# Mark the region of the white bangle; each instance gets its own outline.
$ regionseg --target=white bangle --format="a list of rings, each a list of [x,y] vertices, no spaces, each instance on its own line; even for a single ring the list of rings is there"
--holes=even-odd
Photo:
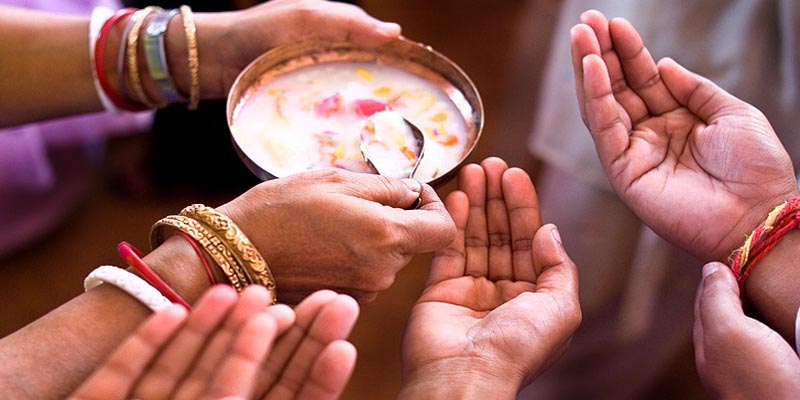
[[[98,97],[104,108],[108,112],[116,114],[122,113],[113,103],[109,98],[103,89],[99,81],[95,64],[95,49],[98,36],[101,29],[104,24],[115,13],[112,9],[103,6],[99,6],[94,8],[91,14],[89,29],[89,49],[90,63],[93,81]]]
[[[107,283],[115,286],[127,293],[141,302],[153,311],[157,312],[164,309],[173,303],[169,300],[156,289],[148,283],[138,276],[123,269],[115,266],[104,265],[97,268],[88,274],[84,281],[84,287],[87,292],[103,283]]]

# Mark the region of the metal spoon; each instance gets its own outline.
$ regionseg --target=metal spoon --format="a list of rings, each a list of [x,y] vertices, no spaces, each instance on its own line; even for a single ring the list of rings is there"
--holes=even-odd
[[[413,178],[419,166],[424,155],[425,145],[425,137],[419,128],[395,111],[383,111],[374,114],[368,118],[360,137],[360,149],[365,162],[379,174],[397,178]],[[403,160],[414,164],[403,168]]]

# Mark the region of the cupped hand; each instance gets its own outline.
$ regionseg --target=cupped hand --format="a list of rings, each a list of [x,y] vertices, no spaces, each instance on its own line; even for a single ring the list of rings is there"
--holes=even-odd
[[[135,398],[158,399],[162,398],[179,399],[221,398],[232,399],[335,399],[341,395],[355,366],[356,353],[354,346],[345,340],[352,329],[358,316],[358,306],[352,298],[329,291],[316,292],[299,304],[294,311],[283,305],[271,306],[272,298],[265,288],[256,285],[246,288],[239,297],[230,286],[219,285],[208,290],[190,313],[180,306],[174,306],[155,314],[143,323],[70,398],[77,399],[122,399]]]
[[[221,285],[212,288],[200,299],[189,314],[182,306],[175,305],[157,313],[141,324],[139,328],[115,350],[105,363],[72,395],[72,399],[118,399],[139,398],[155,399],[162,398],[187,399],[210,398],[249,398],[253,396],[260,370],[277,337],[288,329],[294,322],[294,313],[287,306],[271,306],[271,297],[264,287],[253,286],[247,289],[239,297],[231,287]]]
[[[703,268],[703,276],[695,302],[695,319],[693,333],[696,366],[703,384],[714,398],[756,398],[787,399],[800,397],[800,360],[794,350],[780,335],[761,322],[745,315],[740,300],[738,284],[729,268],[719,263],[710,263]]]
[[[356,357],[356,349],[352,344],[346,341],[356,322],[359,311],[358,305],[351,297],[324,290],[313,294],[301,302],[295,309],[296,321],[275,343],[272,351],[261,369],[256,390],[257,397],[266,400],[294,399],[301,400],[314,400],[339,399],[355,367]]]
[[[415,254],[440,250],[451,242],[455,234],[454,225],[444,205],[431,187],[408,179],[402,180],[332,169],[302,173],[262,183],[219,209],[239,225],[265,257],[276,279],[279,301],[294,303],[317,289],[334,288],[365,302],[393,283],[396,273],[410,262]],[[421,197],[422,203],[417,209],[406,211]]]
[[[551,225],[542,226],[535,191],[528,174],[517,168],[509,168],[499,158],[489,158],[480,165],[466,165],[460,172],[459,189],[448,196],[446,204],[457,226],[456,238],[449,247],[435,254],[426,289],[412,310],[402,345],[403,385],[401,396],[411,398],[426,393],[430,399],[437,392],[444,398],[463,390],[474,395],[482,393],[491,398],[513,398],[521,385],[530,381],[561,356],[581,319],[578,297],[577,269],[566,254],[556,228]]]
[[[198,13],[196,17],[200,44],[209,50],[201,55],[201,77],[208,77],[201,85],[204,97],[223,97],[241,70],[256,57],[277,46],[313,39],[336,41],[347,41],[369,46],[379,46],[399,37],[401,29],[396,23],[383,22],[370,16],[359,7],[345,3],[319,0],[275,0],[242,11],[227,13]]]
[[[770,209],[798,192],[791,161],[769,123],[760,111],[726,92],[708,80],[689,71],[670,59],[663,59],[656,65],[633,26],[623,18],[609,21],[598,11],[588,11],[581,16],[582,23],[572,28],[571,38],[577,95],[583,118],[593,137],[599,157],[612,186],[621,198],[643,221],[664,238],[704,260],[724,260],[765,217]]]

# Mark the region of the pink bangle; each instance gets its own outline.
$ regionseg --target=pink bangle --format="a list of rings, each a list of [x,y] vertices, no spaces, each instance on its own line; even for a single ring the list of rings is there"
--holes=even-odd
[[[113,91],[108,80],[105,65],[105,46],[108,35],[115,23],[121,19],[134,13],[137,10],[133,8],[127,8],[116,11],[113,16],[106,20],[100,30],[95,46],[95,50],[94,67],[96,71],[97,78],[104,92],[116,107],[120,109],[133,112],[146,110],[148,109],[140,105],[131,103]]]
[[[217,283],[213,273],[210,265],[207,260],[203,251],[192,237],[186,233],[182,231],[178,231],[174,232],[179,236],[187,240],[191,245],[200,259],[206,271],[212,286]]]
[[[142,276],[142,278],[155,288],[168,299],[174,303],[177,303],[187,308],[187,310],[191,310],[191,306],[176,292],[153,271],[150,267],[146,265],[142,259],[143,253],[127,242],[124,241],[119,243],[117,247],[118,253],[128,264]]]

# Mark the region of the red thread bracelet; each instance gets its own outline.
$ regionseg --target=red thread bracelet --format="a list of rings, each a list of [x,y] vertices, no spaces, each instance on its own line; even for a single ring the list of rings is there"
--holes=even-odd
[[[191,245],[200,259],[206,271],[212,286],[217,283],[212,271],[211,267],[207,260],[203,251],[194,239],[189,235],[182,231],[176,231],[177,235],[187,240]]]
[[[137,9],[131,8],[117,10],[101,27],[95,46],[95,50],[94,67],[96,71],[97,78],[104,92],[117,108],[128,111],[134,112],[147,110],[147,108],[130,102],[113,91],[108,80],[105,65],[105,47],[108,36],[115,23],[121,19],[134,13]],[[120,79],[125,79],[121,76]]]
[[[731,257],[731,268],[739,284],[742,295],[744,292],[744,284],[756,264],[772,250],[776,247],[785,234],[794,229],[800,227],[800,196],[794,196],[771,211],[765,221],[760,224],[747,238],[743,246],[735,251]]]
[[[188,310],[191,310],[191,306],[147,265],[142,259],[143,253],[128,242],[123,241],[119,243],[117,247],[118,253],[132,268],[142,275],[142,278],[154,287],[168,299],[174,303],[177,303],[183,306]]]

